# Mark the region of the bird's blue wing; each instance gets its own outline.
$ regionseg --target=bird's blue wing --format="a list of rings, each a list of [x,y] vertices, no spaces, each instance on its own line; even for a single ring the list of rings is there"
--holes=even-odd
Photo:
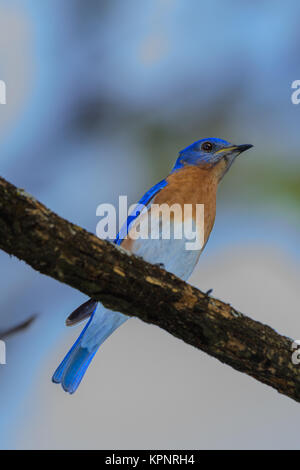
[[[132,212],[128,217],[126,221],[120,230],[114,242],[115,244],[120,245],[129,232],[130,227],[134,221],[139,215],[143,208],[143,207],[147,206],[154,196],[163,188],[169,183],[164,179],[158,183],[151,188],[144,195],[139,201]]]

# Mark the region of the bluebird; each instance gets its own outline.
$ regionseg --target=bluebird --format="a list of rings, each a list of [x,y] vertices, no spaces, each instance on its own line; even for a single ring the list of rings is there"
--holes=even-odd
[[[234,145],[224,140],[216,138],[207,138],[197,141],[180,152],[172,170],[167,177],[155,185],[139,200],[138,207],[146,207],[146,215],[150,214],[154,206],[166,204],[170,207],[176,204],[183,208],[186,203],[192,207],[192,214],[191,218],[194,225],[198,223],[194,209],[198,203],[204,205],[204,224],[203,244],[197,249],[187,249],[185,234],[180,238],[174,236],[175,228],[180,222],[174,217],[173,224],[174,230],[169,238],[162,238],[164,220],[159,213],[151,226],[149,238],[138,238],[132,234],[141,216],[138,210],[131,214],[115,240],[116,244],[137,255],[142,257],[149,263],[162,265],[168,271],[186,281],[190,276],[207,242],[214,224],[216,209],[216,196],[219,183],[239,154],[251,148],[253,145]],[[90,299],[74,311],[67,319],[67,325],[73,325],[85,319],[90,318],[77,340],[56,370],[52,378],[53,382],[62,385],[63,389],[71,394],[76,391],[92,359],[103,342],[119,327],[130,318],[124,314],[106,309],[95,300]]]

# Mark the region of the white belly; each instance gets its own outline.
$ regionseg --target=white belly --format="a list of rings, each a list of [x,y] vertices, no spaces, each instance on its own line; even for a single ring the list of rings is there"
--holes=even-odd
[[[181,238],[174,237],[174,222],[170,223],[167,229],[165,224],[163,233],[161,220],[152,220],[147,232],[147,238],[137,238],[133,240],[130,247],[130,251],[139,256],[150,263],[155,264],[161,263],[166,270],[174,274],[184,280],[188,279],[192,273],[201,253],[201,249],[190,249],[191,239],[184,236],[184,228],[180,227],[176,232],[182,234]],[[169,239],[165,239],[166,233],[170,233]],[[131,229],[128,236],[133,235]]]

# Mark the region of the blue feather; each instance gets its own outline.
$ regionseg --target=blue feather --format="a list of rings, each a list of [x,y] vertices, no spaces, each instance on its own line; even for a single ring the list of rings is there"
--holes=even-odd
[[[139,215],[143,208],[143,207],[147,206],[154,196],[163,188],[169,183],[164,179],[155,185],[148,191],[144,195],[139,201],[132,212],[128,217],[125,223],[121,228],[114,242],[115,244],[120,245],[125,238],[129,232],[131,226],[134,221]]]
[[[97,350],[92,353],[86,348],[79,347],[73,359],[66,372],[62,381],[62,386],[65,391],[71,394],[75,392],[79,385],[90,363],[97,351]]]
[[[89,326],[92,320],[95,313],[97,306],[94,311],[89,320],[83,329],[81,333],[76,341],[56,370],[52,376],[52,380],[53,382],[58,384],[62,382],[62,379],[65,371],[70,361],[70,359],[74,352],[76,348],[79,344],[82,338]]]
[[[61,383],[64,390],[70,393],[74,393],[79,385],[89,365],[95,354],[103,342],[123,323],[129,318],[117,312],[111,312],[103,308],[95,315],[95,311],[75,343],[63,360],[53,375],[52,380],[55,383]]]

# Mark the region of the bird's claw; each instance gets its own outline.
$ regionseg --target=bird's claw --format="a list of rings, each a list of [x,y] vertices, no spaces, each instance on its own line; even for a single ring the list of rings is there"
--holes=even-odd
[[[155,266],[157,266],[162,269],[165,269],[165,267],[164,263],[155,263]]]
[[[208,298],[209,297],[213,291],[213,288],[209,289],[205,292],[205,294]]]

